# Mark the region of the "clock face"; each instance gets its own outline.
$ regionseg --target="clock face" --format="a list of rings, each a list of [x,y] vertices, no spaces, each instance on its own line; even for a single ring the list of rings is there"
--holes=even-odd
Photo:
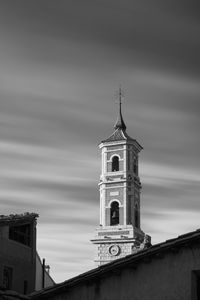
[[[116,256],[119,255],[120,251],[120,247],[117,245],[113,245],[109,247],[109,252],[112,256]]]

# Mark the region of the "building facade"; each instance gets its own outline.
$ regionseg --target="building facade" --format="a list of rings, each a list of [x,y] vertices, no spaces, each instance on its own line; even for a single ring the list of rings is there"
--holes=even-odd
[[[95,261],[98,266],[135,252],[147,246],[150,242],[150,237],[144,234],[140,226],[140,198],[141,184],[139,176],[139,154],[143,147],[134,139],[128,136],[126,132],[126,126],[123,119],[121,109],[121,90],[119,96],[119,114],[118,119],[114,127],[115,130],[111,136],[100,143],[99,148],[101,149],[102,165],[99,185],[100,191],[100,225],[96,230],[95,238],[91,241],[96,245],[96,253]]]
[[[0,216],[0,287],[6,290],[12,290],[22,294],[28,294],[32,292],[55,284],[53,280],[48,273],[45,267],[41,262],[36,250],[36,224],[38,215],[34,213],[27,213],[23,214],[15,214],[7,216],[3,215]]]
[[[27,214],[18,215],[0,216],[0,221],[0,285],[9,290],[13,290],[22,294],[27,294],[35,290],[36,262],[36,222],[38,215],[33,213],[25,213]]]

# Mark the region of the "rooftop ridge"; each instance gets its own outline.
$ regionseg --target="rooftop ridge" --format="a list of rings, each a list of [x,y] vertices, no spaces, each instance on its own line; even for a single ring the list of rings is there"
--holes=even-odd
[[[18,214],[2,215],[0,215],[0,224],[2,223],[17,222],[15,221],[26,220],[34,220],[40,216],[36,213],[32,213],[26,212],[27,213]]]

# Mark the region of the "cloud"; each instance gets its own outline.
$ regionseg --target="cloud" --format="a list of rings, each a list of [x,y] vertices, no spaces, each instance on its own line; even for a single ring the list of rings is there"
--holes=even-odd
[[[42,5],[39,1],[35,1],[28,5],[26,1],[22,1],[20,5],[3,4],[3,10],[2,21],[4,26],[8,21],[8,25],[5,30],[8,41],[9,34],[18,50],[18,55],[28,56],[28,60],[47,62],[50,63],[60,61],[81,65],[79,64],[86,62],[89,68],[96,64],[99,60],[93,59],[94,55],[92,45],[99,46],[95,48],[102,63],[109,52],[109,58],[116,55],[124,62],[138,64],[145,63],[152,67],[156,65],[163,68],[181,72],[186,68],[188,73],[198,73],[197,55],[200,45],[198,37],[199,35],[199,20],[195,17],[197,9],[188,3],[179,3],[179,10],[178,10],[162,1],[152,1],[149,4],[147,1],[137,2],[126,1],[122,3],[119,1],[100,1],[84,1],[84,4],[79,1],[69,2],[57,1],[56,6],[53,1],[44,1]],[[89,52],[84,49],[84,45],[89,45],[91,50]],[[77,43],[79,40],[79,47],[74,45],[70,48],[70,43]],[[66,46],[60,47],[63,40],[68,42]],[[110,62],[107,58],[106,63]],[[23,43],[23,47],[19,46]]]
[[[2,206],[2,214],[17,213],[28,211],[39,212],[38,229],[38,248],[40,253],[52,267],[51,276],[60,282],[93,266],[93,247],[90,242],[95,228],[99,222],[99,196],[98,185],[101,163],[101,156],[97,149],[98,143],[112,133],[118,110],[115,91],[120,82],[124,87],[123,112],[128,134],[139,141],[145,147],[140,156],[140,176],[143,187],[141,197],[142,229],[152,235],[154,243],[198,227],[200,165],[199,160],[199,117],[200,105],[199,72],[200,30],[198,14],[199,6],[186,0],[178,1],[122,1],[77,1],[25,1],[15,2],[9,0],[2,2],[0,14],[0,30],[2,38],[0,57],[1,62],[0,79],[0,163],[1,167],[0,182],[0,198]]]

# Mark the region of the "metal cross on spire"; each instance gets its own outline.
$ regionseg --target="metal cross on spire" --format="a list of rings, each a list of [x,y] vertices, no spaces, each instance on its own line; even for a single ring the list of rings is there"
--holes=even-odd
[[[119,104],[121,107],[122,99],[122,88],[120,84],[119,86]]]
[[[117,99],[117,103],[118,103],[120,107],[122,103],[122,99],[124,96],[124,92],[122,87],[120,83],[118,90],[116,91],[115,98]]]

